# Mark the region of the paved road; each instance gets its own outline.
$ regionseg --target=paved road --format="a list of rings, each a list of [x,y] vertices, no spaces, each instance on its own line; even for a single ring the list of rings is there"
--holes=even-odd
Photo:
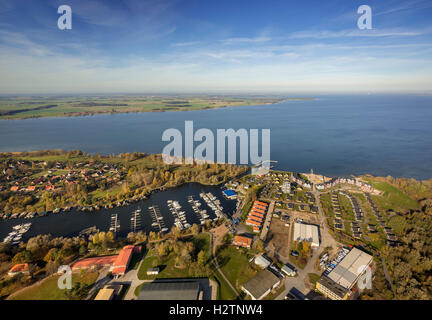
[[[275,202],[273,199],[270,204],[267,212],[266,219],[264,223],[260,237],[260,239],[264,242],[265,242],[270,225],[274,209],[275,203]]]

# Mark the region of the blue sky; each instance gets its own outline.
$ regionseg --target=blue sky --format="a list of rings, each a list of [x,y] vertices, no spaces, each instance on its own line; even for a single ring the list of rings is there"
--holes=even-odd
[[[415,0],[408,1],[366,0],[362,1],[332,0],[321,1],[187,0],[120,0],[116,1],[68,0],[27,1],[23,0],[0,0],[0,94],[30,93],[106,93],[193,92],[304,93],[395,92],[432,93],[432,2]],[[57,7],[63,4],[71,5],[73,15],[72,30],[61,31],[57,27]],[[372,8],[372,30],[359,30],[357,26],[357,8],[364,3]]]

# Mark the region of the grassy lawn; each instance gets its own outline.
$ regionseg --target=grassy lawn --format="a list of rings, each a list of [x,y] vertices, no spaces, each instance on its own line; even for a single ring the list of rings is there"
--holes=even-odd
[[[275,300],[285,289],[285,285],[282,281],[282,284],[277,288],[276,288],[274,292],[272,292],[266,296],[263,300]]]
[[[374,182],[373,184],[375,188],[384,192],[382,196],[372,196],[374,202],[380,207],[385,210],[392,209],[396,211],[398,210],[415,209],[419,209],[419,205],[418,202],[408,196],[401,191],[397,188],[387,183],[383,182]]]
[[[204,276],[201,274],[196,274],[195,271],[188,268],[177,268],[175,265],[175,255],[172,251],[167,257],[160,257],[155,249],[150,249],[147,253],[142,264],[138,272],[138,277],[140,280],[144,280],[160,278],[180,278],[199,277]],[[205,233],[202,233],[194,237],[190,240],[194,243],[197,252],[203,250],[206,254],[207,260],[209,257],[209,235]],[[146,273],[148,268],[156,267],[154,266],[158,266],[161,270],[158,275],[152,275],[148,276]]]
[[[137,286],[134,291],[135,296],[138,297],[139,294],[143,284],[142,284],[138,286]]]
[[[216,271],[210,278],[218,283],[218,295],[217,293],[218,300],[234,300],[237,298],[235,294],[229,285],[220,274],[220,273]]]
[[[59,276],[56,275],[46,279],[41,283],[27,288],[10,299],[13,300],[69,300],[65,294],[65,290],[60,290],[57,283]],[[82,283],[91,284],[95,282],[97,278],[98,274],[97,272],[80,272],[78,273],[73,273],[72,278],[72,285],[78,282]]]
[[[137,252],[133,253],[129,266],[129,269],[134,270],[136,270],[138,268],[139,264],[141,261],[143,257],[143,251],[141,252]]]
[[[349,220],[354,221],[355,218],[351,203],[347,196],[343,195],[339,193],[338,196],[338,198],[342,214],[342,218],[346,220]]]
[[[308,273],[308,276],[309,280],[314,287],[315,287],[317,281],[319,280],[320,276],[320,275],[313,273]]]
[[[394,232],[399,236],[403,234],[404,229],[406,225],[406,221],[404,217],[403,216],[395,215],[390,218],[387,224],[390,228],[391,227]]]
[[[246,249],[239,249],[233,246],[228,246],[219,250],[217,257],[219,265],[222,271],[234,287],[240,290],[241,285],[248,281],[251,278],[258,272],[258,268],[253,265],[253,262],[249,264],[249,260],[254,255],[248,253]]]
[[[327,194],[324,194],[320,195],[320,199],[323,210],[326,216],[331,217],[333,217],[334,216],[333,209],[331,202],[331,196],[328,192]]]

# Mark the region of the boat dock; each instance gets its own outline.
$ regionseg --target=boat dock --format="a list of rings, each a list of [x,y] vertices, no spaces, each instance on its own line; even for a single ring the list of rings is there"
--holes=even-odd
[[[228,219],[230,219],[223,212],[223,208],[221,204],[219,199],[216,198],[213,194],[209,192],[207,193],[202,192],[201,191],[200,196],[206,203],[214,212],[217,218],[216,219],[224,217]]]
[[[141,208],[139,208],[132,213],[131,222],[131,232],[136,233],[140,230],[142,230],[141,215]]]
[[[193,198],[193,196],[188,196],[188,201],[192,207],[193,210],[197,216],[197,217],[200,221],[200,224],[203,225],[205,224],[205,221],[210,219],[210,217],[207,213],[207,210],[200,208],[201,204],[202,205],[200,201]]]
[[[159,207],[156,205],[148,207],[152,220],[152,224],[151,226],[158,232],[164,232],[168,231],[168,229],[165,225],[162,215],[161,215]]]
[[[118,214],[112,214],[111,216],[110,227],[109,231],[116,233],[119,231],[120,227],[120,222],[118,218]]]
[[[180,229],[181,230],[183,230],[191,227],[191,226],[187,221],[185,211],[181,211],[181,206],[178,201],[169,200],[167,201],[169,209],[172,214],[174,218],[174,225]]]

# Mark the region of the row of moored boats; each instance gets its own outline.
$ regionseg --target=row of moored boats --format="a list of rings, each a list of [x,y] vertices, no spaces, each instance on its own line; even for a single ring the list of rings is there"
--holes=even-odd
[[[168,200],[167,203],[168,203],[168,207],[170,211],[174,218],[174,225],[180,229],[181,230],[183,230],[191,227],[191,225],[187,222],[186,215],[185,211],[180,210],[182,209],[182,208],[178,201]]]
[[[223,208],[219,199],[218,199],[211,193],[210,192],[206,193],[202,192],[201,194],[200,192],[200,196],[206,203],[214,212],[217,218],[222,218],[223,216]]]
[[[15,245],[20,243],[21,240],[23,235],[27,232],[28,232],[32,224],[33,223],[26,223],[22,224],[19,224],[13,227],[13,231],[10,232],[7,237],[4,238],[3,242],[8,243],[6,242],[11,243]]]

